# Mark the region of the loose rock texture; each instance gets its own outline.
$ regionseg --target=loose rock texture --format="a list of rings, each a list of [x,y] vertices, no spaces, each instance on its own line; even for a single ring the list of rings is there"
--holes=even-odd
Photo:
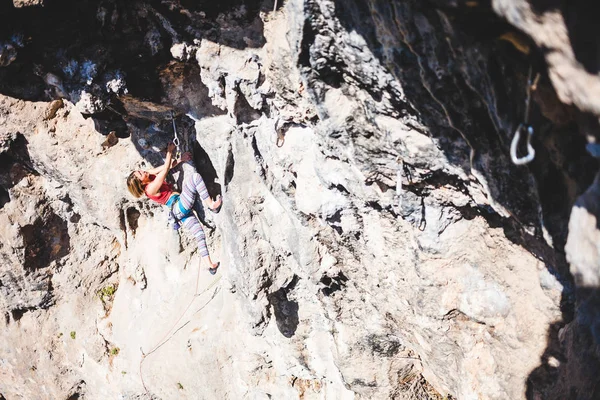
[[[496,1],[493,8],[462,1],[290,0],[282,3],[233,1],[220,3],[178,1],[80,2],[66,0],[32,7],[23,2],[0,13],[0,254],[0,310],[4,327],[0,344],[0,394],[7,398],[237,399],[408,398],[510,399],[529,398],[594,398],[598,363],[596,347],[598,263],[597,235],[597,161],[585,153],[585,136],[598,136],[593,86],[572,97],[582,75],[561,35],[544,61],[528,38],[493,13],[493,9],[544,46],[561,26],[547,11],[541,21],[530,16],[537,8],[521,1]],[[173,132],[172,115],[184,150],[190,150],[212,197],[222,193],[224,204],[220,214],[203,213],[211,256],[222,263],[216,278],[198,267],[199,256],[188,233],[171,230],[163,209],[146,199],[133,199],[126,190],[125,179],[133,169],[160,165]],[[508,149],[515,129],[525,119],[525,86],[530,65],[541,75],[530,112],[537,157],[528,168],[511,163]],[[567,58],[573,79],[559,80]],[[185,164],[173,173],[176,181],[193,168]]]

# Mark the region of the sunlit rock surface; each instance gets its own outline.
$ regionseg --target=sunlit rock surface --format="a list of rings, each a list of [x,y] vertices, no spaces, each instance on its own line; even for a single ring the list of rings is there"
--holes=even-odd
[[[557,56],[539,54],[536,46],[562,38],[560,21],[531,19],[535,7],[516,1],[498,1],[489,6],[459,2],[293,0],[272,2],[55,2],[39,7],[31,1],[0,6],[0,298],[2,337],[0,344],[0,394],[7,398],[301,399],[408,398],[508,399],[531,398],[594,398],[598,363],[596,354],[598,257],[594,178],[598,163],[585,152],[586,137],[598,135],[593,84],[577,96],[568,97],[581,77],[565,41],[554,42]],[[124,180],[132,169],[161,165],[167,143],[173,139],[173,114],[183,150],[193,150],[195,167],[204,177],[211,195],[223,194],[222,212],[204,214],[210,254],[222,264],[216,277],[201,269],[194,243],[184,231],[174,232],[159,205],[129,196]],[[540,74],[529,116],[535,131],[536,160],[527,167],[517,167],[510,161],[509,148],[515,129],[525,118],[525,90],[529,68]],[[564,61],[576,77],[560,85]],[[531,36],[518,32],[494,11]]]

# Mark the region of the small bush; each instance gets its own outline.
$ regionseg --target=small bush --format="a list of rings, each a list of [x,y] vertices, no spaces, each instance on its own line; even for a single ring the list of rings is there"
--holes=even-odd
[[[70,333],[70,337],[73,339],[77,338],[76,337],[76,333],[75,331],[71,331]]]
[[[113,284],[111,284],[99,290],[97,293],[99,297],[103,303],[112,299],[112,298],[116,292],[117,288],[117,286]]]

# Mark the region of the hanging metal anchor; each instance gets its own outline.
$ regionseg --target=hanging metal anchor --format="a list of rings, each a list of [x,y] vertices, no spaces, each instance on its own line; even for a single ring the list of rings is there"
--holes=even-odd
[[[523,123],[519,125],[516,131],[513,139],[511,143],[510,150],[511,159],[515,165],[523,165],[527,164],[532,161],[535,157],[535,150],[531,144],[531,141],[534,131],[532,126]],[[517,155],[517,147],[520,140],[522,130],[526,130],[527,134],[527,149],[528,153],[526,156],[519,158]]]
[[[535,150],[531,144],[531,140],[534,133],[534,129],[529,123],[529,118],[531,95],[531,91],[536,90],[540,75],[541,74],[537,73],[535,79],[532,83],[532,68],[530,65],[527,86],[527,92],[525,106],[525,115],[524,122],[519,125],[512,140],[510,148],[510,154],[512,162],[516,165],[525,165],[531,162],[535,157]],[[527,135],[527,155],[520,158],[517,155],[517,148],[523,131],[525,131]]]

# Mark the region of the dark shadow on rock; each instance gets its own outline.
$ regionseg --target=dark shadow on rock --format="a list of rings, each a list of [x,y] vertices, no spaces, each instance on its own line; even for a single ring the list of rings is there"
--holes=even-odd
[[[136,98],[159,102],[164,94],[159,84],[161,67],[173,60],[170,49],[174,42],[193,43],[194,39],[206,39],[233,48],[261,47],[266,43],[263,32],[264,27],[259,13],[270,11],[268,5],[262,1],[252,0],[230,0],[222,2],[198,1],[182,1],[184,6],[189,6],[192,14],[175,2],[172,7],[157,0],[133,2],[96,2],[73,0],[46,0],[43,7],[31,7],[15,8],[6,4],[0,16],[0,42],[12,42],[18,48],[16,60],[8,66],[0,69],[0,93],[21,99],[34,101],[51,100],[43,78],[46,73],[52,73],[60,79],[67,94],[78,93],[83,89],[98,95],[106,92],[105,84],[112,78],[111,73],[119,71],[125,79],[130,94]],[[173,31],[167,29],[163,17],[170,23]]]
[[[321,292],[326,296],[330,296],[346,287],[348,279],[343,273],[344,272],[339,271],[336,275],[330,276],[326,274],[321,277],[320,282],[324,287],[321,288]]]
[[[0,209],[2,209],[3,208],[5,204],[9,203],[11,199],[10,196],[9,192],[3,187],[0,184]]]
[[[5,191],[9,190],[26,176],[30,174],[38,175],[37,171],[33,168],[33,164],[31,160],[27,146],[28,144],[27,140],[23,135],[18,134],[14,142],[10,144],[9,150],[0,154],[0,185]]]
[[[86,383],[84,380],[80,380],[72,385],[71,389],[69,391],[69,396],[68,394],[67,400],[76,400],[84,398],[86,393]]]
[[[531,372],[528,378],[526,388],[526,397],[530,400],[542,399],[547,400],[596,400],[600,399],[600,333],[600,289],[583,287],[576,290],[576,318],[569,323],[558,322],[551,325],[548,330],[547,341],[547,347],[541,358],[540,365]]]
[[[269,295],[269,300],[273,308],[277,326],[282,335],[287,338],[290,338],[294,336],[299,323],[298,311],[299,307],[297,302],[292,300],[288,299],[288,294],[293,290],[299,279],[296,275],[291,282],[286,286]]]
[[[600,233],[600,173],[588,190],[577,199],[570,216],[569,229],[569,237],[566,248],[570,263],[570,268],[574,276],[575,296],[574,318],[570,321],[556,322],[549,327],[547,348],[542,356],[540,365],[532,371],[527,382],[527,399],[558,399],[595,400],[600,398],[600,288],[596,287],[600,274],[598,267],[599,257],[597,239]]]
[[[126,123],[121,115],[116,112],[109,109],[103,111],[92,115],[82,114],[85,118],[92,118],[96,132],[106,136],[113,130],[117,138],[125,138],[129,137],[129,131]]]
[[[51,211],[47,211],[47,215],[39,218],[32,224],[21,227],[20,233],[23,238],[24,246],[24,265],[25,269],[30,271],[44,268],[49,266],[51,262],[59,259],[67,255],[70,250],[70,237],[68,233],[68,229],[67,222]]]
[[[238,91],[238,96],[236,102],[234,106],[234,114],[236,118],[236,122],[239,124],[248,124],[260,118],[261,116],[261,112],[251,107],[245,96],[237,89]]]
[[[229,146],[227,158],[225,166],[224,179],[224,187],[227,188],[227,187],[233,179],[235,167],[235,161],[233,153],[231,143]]]
[[[597,18],[600,10],[600,6],[597,2],[586,0],[569,0],[565,2],[565,10],[563,14],[568,31],[569,39],[573,49],[576,60],[583,65],[587,72],[596,75],[600,70],[600,33],[598,29]]]
[[[137,208],[133,207],[128,207],[125,214],[127,219],[127,225],[132,232],[134,236],[138,227],[138,222],[141,215],[140,211]]]
[[[597,16],[600,9],[598,2],[586,0],[528,0],[532,7],[533,12],[540,17],[546,13],[553,12],[559,14],[563,19],[567,29],[569,41],[573,49],[575,58],[590,74],[597,74],[600,70],[600,33],[597,28]]]
[[[226,0],[217,2],[209,0],[184,0],[180,3],[191,11],[205,12],[206,18],[199,18],[193,21],[189,30],[203,30],[205,39],[234,48],[241,49],[249,47],[262,47],[266,42],[263,33],[264,26],[259,13],[272,11],[272,4],[259,0]],[[218,19],[225,22],[224,26],[219,26]]]
[[[533,11],[537,14],[542,14],[549,11],[554,11],[562,9],[566,2],[565,0],[529,0],[528,2],[531,6]]]
[[[209,156],[198,142],[194,140],[193,147],[194,162],[198,172],[203,178],[210,196],[214,200],[218,195],[222,195],[222,188],[218,182],[218,175]]]

